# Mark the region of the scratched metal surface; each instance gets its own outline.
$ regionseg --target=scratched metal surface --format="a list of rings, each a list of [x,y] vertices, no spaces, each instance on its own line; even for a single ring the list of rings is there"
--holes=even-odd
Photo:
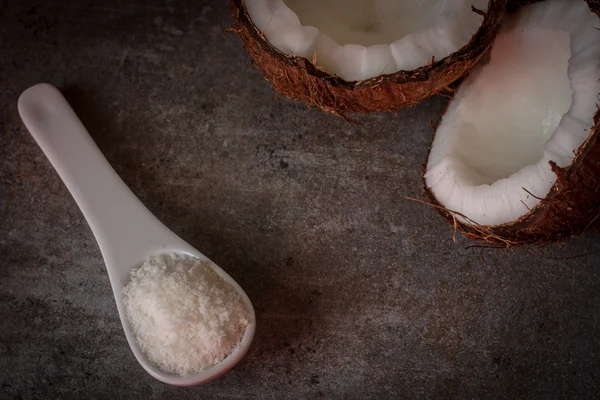
[[[599,237],[590,234],[558,246],[503,251],[474,248],[462,237],[452,242],[452,229],[430,208],[403,198],[421,195],[420,164],[425,161],[431,128],[448,100],[438,97],[392,115],[358,116],[356,125],[279,97],[252,67],[238,40],[224,29],[231,23],[226,2],[216,0],[180,1],[0,1],[0,399],[102,398],[381,399],[387,398],[596,399],[600,388]],[[142,201],[167,225],[226,269],[246,290],[257,308],[258,330],[251,352],[234,370],[210,384],[194,388],[173,388],[155,381],[138,366],[124,339],[99,251],[91,233],[71,197],[20,122],[15,107],[19,92],[42,80],[60,86],[113,166]]]

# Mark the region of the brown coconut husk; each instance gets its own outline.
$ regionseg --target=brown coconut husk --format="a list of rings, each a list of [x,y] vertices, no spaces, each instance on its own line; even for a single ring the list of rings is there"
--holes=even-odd
[[[579,147],[571,164],[563,169],[559,167],[553,162],[549,162],[558,179],[545,198],[539,198],[540,203],[516,221],[496,226],[482,226],[455,211],[447,209],[439,203],[425,182],[425,193],[430,205],[437,209],[455,228],[462,231],[471,239],[482,240],[492,247],[509,247],[527,244],[536,244],[541,245],[579,235],[589,231],[600,231],[600,108],[590,123],[590,133],[586,141]],[[588,0],[589,9],[600,17],[600,0]],[[470,223],[461,222],[457,217],[461,217]],[[535,198],[527,189],[523,189]]]
[[[401,71],[363,81],[347,82],[318,68],[318,61],[286,54],[274,48],[252,22],[246,10],[243,0],[231,0],[231,7],[236,26],[235,32],[240,36],[246,49],[253,59],[255,66],[259,68],[277,91],[292,99],[300,100],[338,115],[344,115],[350,112],[390,111],[402,106],[413,105],[439,92],[466,74],[492,44],[501,25],[505,11],[507,0],[490,0],[481,26],[468,44],[458,51],[441,60],[434,60],[429,64],[412,71]],[[473,12],[482,13],[474,8]]]

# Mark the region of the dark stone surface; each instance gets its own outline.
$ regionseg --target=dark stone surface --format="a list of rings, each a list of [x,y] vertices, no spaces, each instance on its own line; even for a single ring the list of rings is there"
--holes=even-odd
[[[300,398],[381,399],[388,398],[595,399],[600,391],[600,243],[594,234],[556,246],[510,250],[471,248],[464,237],[452,242],[452,229],[432,209],[402,198],[421,195],[420,164],[425,161],[431,130],[447,100],[439,97],[392,115],[358,116],[356,125],[279,97],[253,68],[236,37],[224,30],[230,23],[227,1],[26,1],[0,0],[0,383],[1,399],[230,398],[296,399]],[[228,271],[245,288],[256,308],[259,326],[251,352],[235,369],[212,383],[193,388],[173,388],[154,380],[137,364],[125,341],[99,251],[86,223],[61,181],[22,125],[15,108],[21,91],[44,80],[62,88],[112,165],[144,203],[173,230]]]

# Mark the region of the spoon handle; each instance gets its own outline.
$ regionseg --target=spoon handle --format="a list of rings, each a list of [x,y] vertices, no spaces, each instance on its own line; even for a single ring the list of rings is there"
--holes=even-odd
[[[113,289],[120,288],[127,282],[129,271],[149,254],[162,246],[168,246],[183,242],[150,213],[123,182],[104,157],[73,110],[60,92],[53,86],[46,84],[39,84],[26,90],[19,99],[18,104],[19,113],[25,125],[62,179],[84,215],[98,243],[107,268]]]

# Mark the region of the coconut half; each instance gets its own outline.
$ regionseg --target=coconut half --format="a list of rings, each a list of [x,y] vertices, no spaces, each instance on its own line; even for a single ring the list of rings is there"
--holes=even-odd
[[[231,0],[232,10],[238,33],[255,63],[278,91],[291,98],[301,100],[335,113],[385,111],[416,103],[440,91],[466,74],[492,42],[501,24],[506,5],[506,0],[328,0]]]
[[[597,140],[600,114],[596,105],[600,91],[600,27],[598,2],[579,0],[547,0],[521,7],[516,14],[507,16],[488,58],[481,61],[461,84],[438,126],[432,143],[424,177],[426,190],[451,221],[465,230],[469,236],[505,245],[548,241],[570,236],[598,226],[600,211],[600,144]]]

